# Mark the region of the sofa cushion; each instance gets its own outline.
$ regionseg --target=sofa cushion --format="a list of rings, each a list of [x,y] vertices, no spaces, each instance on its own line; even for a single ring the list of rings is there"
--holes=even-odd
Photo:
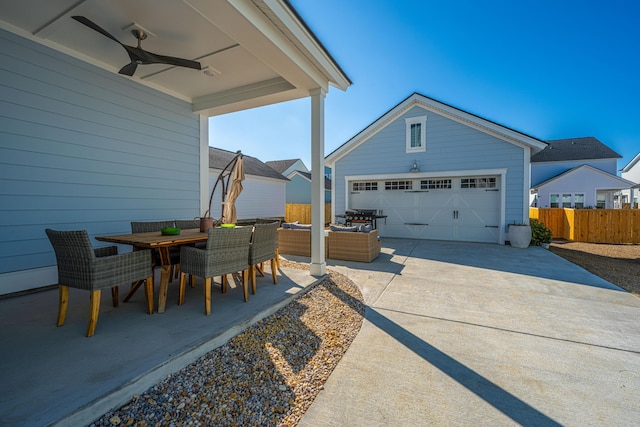
[[[291,229],[311,229],[312,225],[310,224],[300,224],[296,222],[297,223],[291,223],[290,226]]]
[[[292,224],[297,224],[300,222],[298,221],[294,221],[296,222],[289,223],[283,222],[282,224],[282,228],[287,229],[288,229],[292,228]]]
[[[358,231],[358,226],[344,226],[334,225],[330,225],[330,229],[331,231],[340,232],[354,232]]]
[[[367,233],[371,232],[373,228],[371,224],[362,224],[358,226],[358,232],[362,232]]]

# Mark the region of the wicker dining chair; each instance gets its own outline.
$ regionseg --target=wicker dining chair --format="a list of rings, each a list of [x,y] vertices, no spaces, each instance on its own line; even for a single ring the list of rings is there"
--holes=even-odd
[[[281,220],[269,218],[257,218],[256,223],[257,224],[269,224],[273,222],[277,222],[276,223],[279,228],[281,225]],[[276,247],[276,266],[279,271],[280,267],[279,246],[279,235],[276,231],[276,239],[275,243]]]
[[[252,295],[256,293],[256,273],[258,268],[262,274],[263,270],[262,266],[265,261],[270,261],[271,265],[271,271],[273,283],[277,285],[277,235],[278,221],[266,224],[256,223],[253,234],[249,251],[249,280],[251,284]]]
[[[226,285],[226,275],[242,271],[242,275],[244,302],[248,301],[248,287],[247,283],[249,246],[253,227],[237,227],[235,228],[212,228],[208,230],[208,237],[206,249],[187,246],[182,246],[180,251],[181,265],[179,300],[179,305],[184,304],[184,296],[187,274],[204,278],[205,315],[209,315],[211,311],[211,287],[212,279],[216,276],[222,276],[220,283],[224,292]]]
[[[59,300],[57,326],[62,326],[65,322],[68,303],[69,286],[90,291],[90,311],[86,337],[94,336],[97,323],[102,289],[111,288],[114,308],[118,306],[118,285],[126,283],[141,281],[145,284],[147,310],[149,314],[153,314],[153,289],[151,279],[152,274],[151,265],[151,254],[149,250],[144,250],[121,254],[117,254],[117,246],[112,246],[93,249],[86,230],[72,231],[58,231],[46,228],[46,232],[56,255],[58,274]]]

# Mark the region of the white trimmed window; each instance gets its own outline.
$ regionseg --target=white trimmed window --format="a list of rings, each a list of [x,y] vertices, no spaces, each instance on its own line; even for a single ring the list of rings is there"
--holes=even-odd
[[[574,194],[574,207],[577,208],[584,208],[584,194],[578,193],[580,194]]]
[[[559,206],[559,194],[550,194],[550,207],[553,208],[558,208]]]
[[[353,190],[354,192],[361,191],[377,191],[378,189],[378,183],[376,182],[356,182],[354,183],[353,184]]]
[[[408,153],[421,152],[426,151],[426,116],[422,116],[418,117],[405,118],[406,128],[406,152]]]

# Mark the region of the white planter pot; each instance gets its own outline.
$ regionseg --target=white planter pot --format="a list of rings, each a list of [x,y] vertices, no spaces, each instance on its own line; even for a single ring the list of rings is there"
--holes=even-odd
[[[511,246],[518,248],[526,248],[529,246],[531,239],[531,227],[528,225],[515,225],[511,224],[509,227],[509,239]]]

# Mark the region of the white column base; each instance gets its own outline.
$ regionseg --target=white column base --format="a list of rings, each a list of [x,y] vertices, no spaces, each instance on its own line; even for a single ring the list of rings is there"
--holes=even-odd
[[[310,266],[310,274],[313,276],[322,276],[326,275],[326,262],[322,262],[318,263],[311,263]]]

